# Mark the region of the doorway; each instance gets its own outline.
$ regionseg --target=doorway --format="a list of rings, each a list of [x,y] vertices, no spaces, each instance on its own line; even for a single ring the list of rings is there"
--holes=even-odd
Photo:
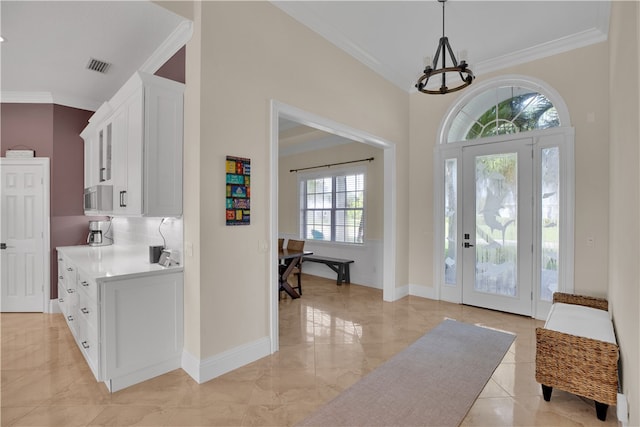
[[[533,219],[532,139],[521,139],[488,144],[483,144],[463,148],[462,163],[463,188],[462,193],[463,218],[462,241],[463,254],[462,301],[465,304],[530,316],[532,311]]]
[[[47,312],[50,285],[49,262],[49,158],[12,159],[0,158],[1,214],[0,228],[1,312]]]
[[[395,291],[395,273],[396,233],[394,220],[396,216],[395,175],[395,145],[389,141],[344,125],[289,105],[271,100],[271,159],[270,166],[272,171],[270,180],[271,198],[270,251],[271,255],[269,264],[271,285],[270,326],[271,353],[276,352],[279,347],[278,335],[279,331],[278,322],[278,274],[277,268],[278,211],[278,161],[279,119],[282,118],[337,135],[358,142],[374,146],[383,150],[384,189],[383,236],[383,272],[382,276],[384,301],[393,301],[400,297]]]

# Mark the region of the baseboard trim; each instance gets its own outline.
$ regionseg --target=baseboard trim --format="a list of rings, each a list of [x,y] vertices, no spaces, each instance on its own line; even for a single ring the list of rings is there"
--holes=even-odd
[[[267,356],[271,354],[271,345],[268,337],[264,337],[253,342],[245,344],[203,360],[200,360],[186,351],[183,351],[182,360],[182,369],[186,372],[198,383],[203,383],[248,364]]]
[[[50,299],[49,302],[48,309],[47,313],[53,314],[57,313],[61,313],[60,307],[59,304],[58,299]]]
[[[170,359],[149,367],[124,375],[120,377],[111,379],[104,382],[108,390],[113,393],[128,387],[164,374],[179,368],[181,362],[179,357],[174,357]]]
[[[434,300],[438,300],[437,290],[435,288],[422,285],[411,284],[409,287],[409,294],[415,296],[426,298]]]

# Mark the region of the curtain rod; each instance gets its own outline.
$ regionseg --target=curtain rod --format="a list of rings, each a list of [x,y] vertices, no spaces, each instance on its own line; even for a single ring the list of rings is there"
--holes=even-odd
[[[297,169],[291,169],[290,172],[295,172],[307,170],[311,169],[322,168],[327,167],[328,168],[332,166],[347,164],[361,162],[367,161],[370,162],[374,160],[374,156],[369,158],[362,159],[356,160],[343,162],[327,164],[323,165],[309,167]]]

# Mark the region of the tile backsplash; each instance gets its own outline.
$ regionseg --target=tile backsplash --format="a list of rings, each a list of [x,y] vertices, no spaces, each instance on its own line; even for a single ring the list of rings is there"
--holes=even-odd
[[[153,245],[163,245],[172,251],[172,258],[182,264],[183,238],[183,218],[162,218],[158,217],[148,218],[138,218],[116,217],[112,219],[112,225],[113,237],[115,244],[122,245],[148,246]]]

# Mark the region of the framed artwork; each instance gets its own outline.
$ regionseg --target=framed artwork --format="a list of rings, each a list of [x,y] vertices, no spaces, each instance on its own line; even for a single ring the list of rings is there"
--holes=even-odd
[[[250,159],[230,156],[226,156],[226,225],[230,226],[241,225],[250,225],[250,174],[251,168],[250,163]]]

